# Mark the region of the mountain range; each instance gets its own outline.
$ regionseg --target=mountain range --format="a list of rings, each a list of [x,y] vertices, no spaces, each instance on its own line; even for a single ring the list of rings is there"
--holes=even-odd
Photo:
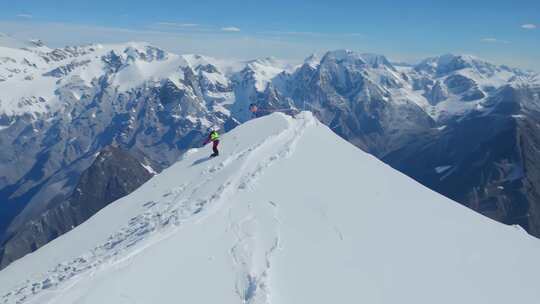
[[[200,146],[211,126],[227,131],[253,118],[247,107],[254,102],[262,113],[287,110],[310,111],[339,136],[434,190],[476,211],[504,223],[520,225],[533,235],[540,236],[540,176],[539,167],[540,77],[537,73],[493,64],[469,55],[445,55],[426,59],[415,65],[395,65],[382,55],[362,54],[347,50],[330,51],[321,57],[312,54],[303,64],[292,66],[274,58],[265,58],[243,62],[234,62],[197,55],[178,55],[144,43],[132,43],[113,45],[91,45],[50,49],[42,41],[16,42],[5,35],[0,38],[0,167],[0,260],[3,267],[69,230],[118,197],[93,199],[92,208],[74,202],[78,189],[87,189],[85,193],[101,192],[119,169],[104,170],[103,181],[94,181],[100,174],[87,174],[100,162],[117,162],[116,154],[122,154],[121,159],[134,159],[120,164],[141,178],[119,191],[119,195],[127,195],[152,175],[169,167],[191,148]],[[50,219],[52,213],[68,208],[71,213],[85,215],[68,217],[64,224]]]

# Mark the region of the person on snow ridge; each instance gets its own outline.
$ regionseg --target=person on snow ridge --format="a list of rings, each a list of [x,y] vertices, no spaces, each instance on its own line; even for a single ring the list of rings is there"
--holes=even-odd
[[[213,154],[209,155],[212,157],[215,157],[219,155],[218,146],[220,141],[219,140],[219,134],[216,129],[212,127],[208,129],[209,133],[207,140],[205,141],[203,145],[205,145],[211,142],[213,143],[212,151],[213,149]]]
[[[253,118],[258,118],[264,116],[265,113],[261,110],[258,107],[255,103],[251,103],[249,106],[249,110],[252,114]]]

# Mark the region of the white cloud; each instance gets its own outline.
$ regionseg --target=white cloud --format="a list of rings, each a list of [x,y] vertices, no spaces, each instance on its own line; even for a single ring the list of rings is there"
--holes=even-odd
[[[15,16],[19,18],[30,19],[34,17],[30,14],[19,14]]]
[[[536,24],[532,24],[528,23],[530,24],[525,24],[521,25],[521,28],[529,30],[536,29],[537,27],[537,25]]]
[[[238,32],[242,31],[237,27],[234,27],[232,26],[230,27],[225,27],[221,28],[221,31],[228,32]]]
[[[260,34],[266,35],[286,35],[305,36],[319,36],[323,35],[321,33],[313,32],[309,32],[291,31],[267,31],[263,32],[260,32]]]
[[[505,40],[501,40],[496,38],[485,38],[481,39],[482,42],[489,43],[494,43],[509,44],[510,42]]]

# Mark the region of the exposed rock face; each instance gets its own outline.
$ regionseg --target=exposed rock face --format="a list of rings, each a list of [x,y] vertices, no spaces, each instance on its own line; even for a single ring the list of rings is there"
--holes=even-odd
[[[450,124],[444,129],[431,132],[387,155],[383,160],[432,189],[445,195],[487,216],[507,224],[518,224],[535,236],[540,237],[539,195],[540,119],[538,89],[504,87],[485,104],[491,106],[485,111],[473,113]]]
[[[437,81],[433,86],[425,86],[424,88],[426,92],[424,95],[427,98],[431,105],[435,105],[442,101],[446,100],[449,96],[446,88],[443,86],[441,82]]]
[[[432,127],[436,122],[417,104],[409,100],[395,97],[408,83],[384,57],[368,54],[360,55],[350,51],[336,51],[327,53],[316,65],[311,61],[307,62],[287,78],[283,77],[268,86],[258,97],[258,103],[265,111],[294,107],[301,110],[309,110],[314,112],[320,120],[342,137],[365,150],[380,156],[400,146],[403,140],[424,129]]]
[[[127,152],[115,147],[110,146],[102,150],[89,168],[82,173],[74,191],[66,200],[47,210],[39,216],[29,221],[25,222],[23,226],[7,238],[0,248],[0,268],[4,267],[13,261],[33,251],[46,244],[53,239],[65,233],[83,222],[112,202],[132,192],[154,175],[135,158]]]
[[[115,144],[137,156],[144,155],[159,171],[177,160],[180,155],[189,148],[200,145],[206,135],[206,129],[211,125],[232,129],[237,124],[222,104],[229,102],[232,89],[229,82],[217,69],[200,57],[191,58],[172,55],[151,46],[135,44],[108,49],[101,46],[52,50],[16,50],[21,57],[26,56],[39,64],[35,69],[21,70],[21,74],[36,75],[36,81],[50,81],[51,88],[47,88],[41,93],[45,96],[49,89],[54,95],[53,99],[39,96],[17,98],[19,91],[7,92],[0,97],[0,144],[8,149],[0,149],[0,202],[0,240],[5,231],[17,231],[27,221],[41,215],[46,210],[66,200],[75,187],[82,171],[89,167],[95,158],[95,154],[108,145]],[[169,72],[164,79],[141,75],[139,67],[148,65],[164,68]],[[54,74],[43,76],[42,70],[49,71],[56,66]],[[13,100],[3,104],[5,96],[13,96]],[[76,60],[84,65],[71,64]],[[87,77],[90,72],[95,73],[94,77]],[[0,74],[4,71],[0,65]]]

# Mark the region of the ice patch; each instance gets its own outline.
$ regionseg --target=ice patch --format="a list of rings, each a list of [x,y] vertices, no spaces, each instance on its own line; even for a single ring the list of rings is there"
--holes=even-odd
[[[145,170],[146,168],[146,171],[154,175],[158,174],[151,166],[143,163],[140,164],[144,167]]]
[[[452,168],[452,166],[439,166],[435,168],[436,173],[439,174],[443,173]]]

